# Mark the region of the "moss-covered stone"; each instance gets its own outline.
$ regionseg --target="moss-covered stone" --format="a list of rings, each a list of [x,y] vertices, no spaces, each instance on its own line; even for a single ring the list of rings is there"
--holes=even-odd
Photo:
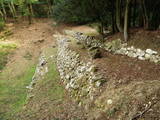
[[[109,51],[115,52],[117,50],[121,48],[122,44],[121,40],[120,39],[116,39],[118,40],[115,40],[106,44],[105,45],[105,49]]]

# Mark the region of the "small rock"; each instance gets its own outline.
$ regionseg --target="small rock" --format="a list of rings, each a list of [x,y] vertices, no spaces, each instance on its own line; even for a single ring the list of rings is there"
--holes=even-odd
[[[110,105],[114,102],[110,99],[108,99],[107,102],[108,105]]]
[[[128,55],[129,57],[136,58],[137,56],[137,54],[132,52],[129,52]]]
[[[67,74],[65,78],[68,80],[70,79],[70,76],[68,75]]]
[[[145,60],[145,58],[141,56],[139,56],[138,59],[141,60]]]
[[[150,59],[151,55],[149,54],[145,54],[145,59],[148,59],[146,60]]]
[[[96,84],[97,87],[100,87],[101,86],[101,82],[99,81],[97,81]]]
[[[147,53],[151,55],[153,55],[154,54],[155,55],[159,53],[156,51],[150,50],[152,49],[147,49],[146,52]]]
[[[140,49],[137,49],[136,53],[138,57],[139,55],[140,59],[142,57],[145,55],[145,52]]]
[[[152,56],[150,59],[151,62],[158,63],[159,61],[156,56]]]

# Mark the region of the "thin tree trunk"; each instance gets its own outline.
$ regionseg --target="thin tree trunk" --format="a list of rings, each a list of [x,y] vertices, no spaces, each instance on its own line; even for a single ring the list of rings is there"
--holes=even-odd
[[[10,10],[13,17],[14,19],[15,17],[14,11],[11,5],[11,3],[8,4]]]
[[[1,1],[2,11],[5,22],[7,18],[7,16],[6,12],[3,1]]]
[[[144,27],[145,29],[149,29],[149,20],[146,7],[145,5],[145,1],[143,0],[142,0],[142,4],[144,17]]]
[[[52,8],[50,0],[47,0],[48,8],[48,18],[52,13]]]
[[[121,10],[121,0],[116,0],[116,23],[117,27],[120,32],[123,32],[123,29],[121,25],[121,12],[120,14]]]
[[[103,41],[104,41],[104,24],[102,19],[101,24],[101,33]]]
[[[116,24],[116,20],[114,19],[116,19],[115,10],[115,6],[113,5],[115,5],[113,0],[111,0],[112,10],[112,14],[111,12],[112,18],[111,17],[112,25],[112,33],[114,33],[117,31],[116,27],[117,29],[115,22]]]
[[[124,38],[125,42],[128,41],[128,20],[129,6],[130,0],[127,0],[126,3],[125,12],[124,25]]]
[[[30,6],[30,11],[32,16],[34,16],[33,8],[32,4],[28,5]]]
[[[128,10],[130,12],[127,12],[131,14],[128,14],[128,27],[129,29],[132,25],[131,26],[132,18],[132,13],[131,15],[132,11],[132,7],[131,4]]]
[[[136,11],[137,1],[135,0],[134,1],[133,14],[133,24],[134,28],[136,25]]]
[[[143,11],[142,2],[139,6],[139,17],[138,15],[139,21],[139,27],[144,27],[144,18],[143,14],[144,16]]]
[[[4,16],[2,11],[0,9],[0,15],[4,21]]]
[[[29,25],[32,24],[32,14],[31,16],[32,12],[31,14],[30,4],[27,5],[28,10],[29,14],[28,12],[28,17]]]
[[[11,6],[13,10],[15,18],[16,16],[17,18],[17,14],[14,3],[13,2],[12,0],[11,2]]]

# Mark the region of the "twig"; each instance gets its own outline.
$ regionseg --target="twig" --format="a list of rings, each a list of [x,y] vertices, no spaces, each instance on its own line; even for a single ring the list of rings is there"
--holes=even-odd
[[[137,114],[132,118],[131,119],[131,120],[135,120],[143,116],[152,106],[156,104],[156,102],[152,103],[149,103],[149,106],[145,108],[145,110]]]

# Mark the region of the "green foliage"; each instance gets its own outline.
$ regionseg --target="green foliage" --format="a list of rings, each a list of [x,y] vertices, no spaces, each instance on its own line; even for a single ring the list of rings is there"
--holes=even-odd
[[[94,22],[98,21],[99,22],[103,22],[107,21],[108,17],[107,13],[108,14],[109,12],[107,11],[109,3],[105,0],[100,0],[102,1],[96,0],[65,0],[61,0],[56,2],[53,11],[53,15],[54,19],[60,22],[81,23],[79,24],[83,23]]]
[[[5,27],[5,22],[2,20],[0,20],[0,31],[4,29],[3,28]]]
[[[92,20],[94,19],[89,16],[88,15],[86,6],[83,6],[84,2],[84,0],[78,1],[80,0],[61,0],[61,3],[59,0],[54,7],[53,14],[54,19],[60,22],[66,22],[79,23],[83,23],[91,21],[94,21]]]

